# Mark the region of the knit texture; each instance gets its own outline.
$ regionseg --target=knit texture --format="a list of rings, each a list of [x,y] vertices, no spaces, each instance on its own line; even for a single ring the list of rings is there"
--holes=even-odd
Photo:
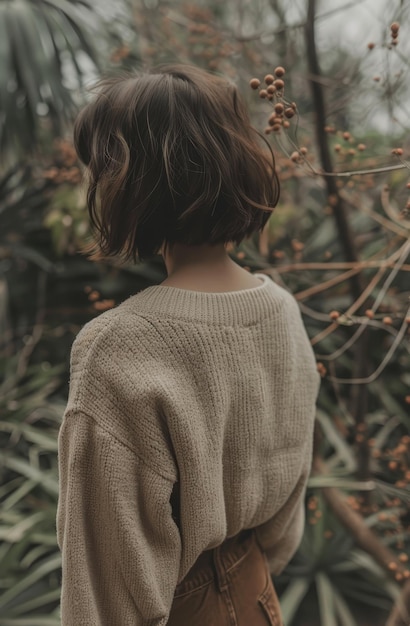
[[[299,546],[304,526],[304,497],[311,464],[314,416],[320,378],[314,356],[295,298],[265,275],[256,273],[262,284],[246,290],[218,293],[196,292],[165,285],[150,286],[84,326],[72,346],[69,398],[58,439],[60,493],[57,516],[57,537],[62,556],[61,626],[166,626],[176,586],[188,572],[202,551],[213,548],[245,528],[257,527],[257,541],[266,552],[273,575],[281,572]],[[180,490],[179,521],[173,518],[170,497],[175,482]]]

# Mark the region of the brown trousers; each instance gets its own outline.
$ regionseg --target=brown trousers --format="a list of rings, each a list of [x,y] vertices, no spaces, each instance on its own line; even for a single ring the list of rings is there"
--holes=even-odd
[[[177,586],[167,626],[283,626],[279,602],[271,578],[266,557],[256,541],[255,533],[253,529],[244,531],[215,548],[202,553],[187,575]]]

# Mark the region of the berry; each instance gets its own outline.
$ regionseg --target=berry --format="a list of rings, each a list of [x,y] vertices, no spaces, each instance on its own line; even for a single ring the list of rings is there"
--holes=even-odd
[[[398,22],[393,22],[390,27],[390,28],[393,33],[397,33],[399,31],[400,25]]]
[[[343,139],[346,141],[348,141],[351,137],[350,133],[347,131],[346,130],[343,134]]]
[[[283,89],[284,87],[284,81],[281,79],[275,79],[273,85],[279,90]]]
[[[284,120],[283,123],[283,127],[285,128],[289,128],[290,126],[290,122],[286,120]]]
[[[300,148],[300,152],[302,155],[306,155],[308,151],[306,147],[302,147]]]
[[[371,309],[367,309],[365,312],[365,314],[369,319],[373,319],[374,317],[374,313]]]
[[[273,75],[271,74],[267,74],[264,79],[265,83],[268,85],[269,85],[273,83],[275,79]]]
[[[298,161],[300,157],[299,158],[299,153],[296,151],[295,151],[291,154],[290,158],[293,162],[297,162]]]
[[[357,147],[359,151],[364,151],[366,149],[366,145],[362,143],[359,143]]]
[[[375,45],[373,42],[369,42],[367,45],[368,49],[370,50],[374,49]]]
[[[329,315],[330,319],[335,320],[339,318],[340,317],[340,313],[338,311],[334,310],[329,313]]]
[[[389,316],[385,316],[383,319],[383,323],[387,325],[391,325],[393,322],[392,318]]]
[[[260,80],[256,78],[252,78],[249,83],[251,88],[255,90],[261,85]]]
[[[276,113],[280,115],[283,114],[284,110],[284,105],[281,103],[279,102],[275,104],[274,109]]]
[[[275,67],[274,74],[279,78],[283,77],[285,73],[285,69],[281,66]]]
[[[259,97],[264,99],[267,98],[268,94],[266,90],[265,89],[261,89],[259,92]]]
[[[286,118],[291,119],[295,114],[295,112],[293,108],[289,107],[285,109],[284,114]]]
[[[273,85],[269,85],[266,90],[268,93],[269,94],[274,94],[276,91],[276,87]]]

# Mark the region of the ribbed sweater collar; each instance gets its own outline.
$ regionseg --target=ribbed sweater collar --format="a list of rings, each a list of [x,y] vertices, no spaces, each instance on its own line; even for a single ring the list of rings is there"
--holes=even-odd
[[[241,290],[225,292],[203,292],[183,289],[167,285],[156,285],[148,287],[129,299],[128,303],[136,313],[147,314],[152,318],[159,317],[172,317],[210,324],[225,325],[239,324],[244,325],[252,325],[282,308],[283,292],[266,274],[256,273],[254,275],[262,280],[261,284],[255,287]]]

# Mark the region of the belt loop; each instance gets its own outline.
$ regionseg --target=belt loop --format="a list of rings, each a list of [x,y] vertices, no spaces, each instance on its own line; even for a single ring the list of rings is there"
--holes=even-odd
[[[222,592],[228,585],[227,577],[224,565],[222,560],[221,553],[221,549],[223,544],[222,544],[213,549],[213,559],[215,568],[216,578],[217,583],[219,591]]]

